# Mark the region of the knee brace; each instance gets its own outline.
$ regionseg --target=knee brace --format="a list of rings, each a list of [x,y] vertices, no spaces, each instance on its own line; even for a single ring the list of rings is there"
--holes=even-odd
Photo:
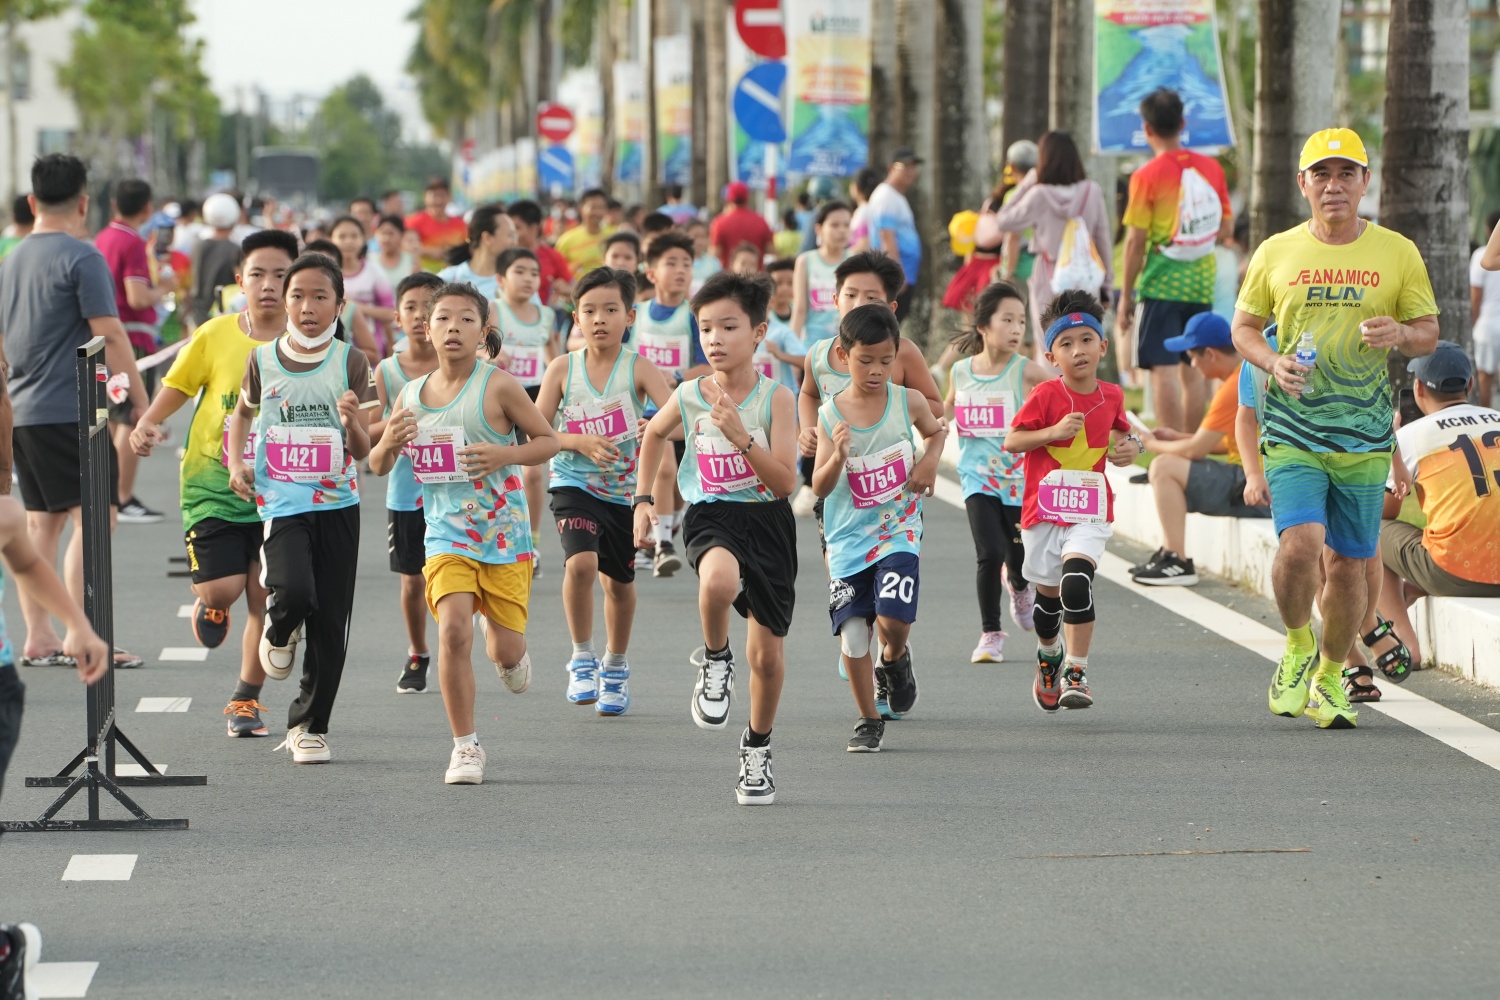
[[[1063,609],[1060,597],[1046,595],[1038,591],[1035,598],[1034,609],[1034,626],[1038,637],[1049,642],[1056,639],[1060,632],[1063,618]]]
[[[865,656],[869,653],[871,639],[873,632],[871,625],[862,619],[854,618],[844,622],[840,629],[841,652],[850,659],[858,659]]]
[[[1064,560],[1059,590],[1064,622],[1071,624],[1084,624],[1095,621],[1095,613],[1092,586],[1095,568],[1089,560],[1078,558]]]

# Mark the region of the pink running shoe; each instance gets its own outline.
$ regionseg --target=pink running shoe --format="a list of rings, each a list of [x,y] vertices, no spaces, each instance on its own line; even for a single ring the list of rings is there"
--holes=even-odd
[[[1034,608],[1036,592],[1034,585],[1029,585],[1023,590],[1019,591],[1013,590],[1008,579],[1004,582],[1006,589],[1010,596],[1010,608],[1013,619],[1019,627],[1028,632],[1034,630]]]
[[[1003,661],[1003,645],[1007,636],[1002,630],[1001,631],[983,632],[978,644],[971,655],[971,663],[997,663]]]

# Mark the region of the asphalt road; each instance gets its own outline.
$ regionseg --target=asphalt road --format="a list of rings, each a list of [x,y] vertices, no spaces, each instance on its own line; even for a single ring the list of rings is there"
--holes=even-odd
[[[802,568],[784,699],[774,738],[777,805],[760,810],[735,806],[732,791],[743,699],[723,733],[700,732],[689,719],[690,653],[699,641],[694,576],[641,581],[629,715],[607,720],[565,702],[559,548],[548,530],[529,634],[537,672],[531,692],[516,697],[480,662],[480,734],[490,757],[484,786],[448,787],[440,781],[451,745],[438,696],[394,694],[405,644],[385,555],[380,483],[367,480],[359,590],[349,666],[330,735],[334,764],[299,768],[277,753],[293,683],[266,686],[272,739],[226,740],[220,712],[232,685],[238,651],[221,647],[202,663],[158,662],[162,647],[191,646],[185,581],[164,576],[181,538],[176,522],[120,528],[115,546],[118,640],[151,660],[118,678],[122,728],[171,772],[208,774],[207,787],[134,790],[154,816],[190,818],[188,832],[7,835],[0,843],[0,919],[32,919],[44,929],[47,962],[98,962],[87,997],[191,998],[302,994],[330,997],[1413,997],[1493,997],[1500,985],[1499,773],[1420,732],[1370,710],[1354,732],[1327,732],[1267,714],[1265,660],[1113,583],[1099,582],[1100,625],[1090,667],[1096,708],[1047,717],[1030,700],[1033,639],[1012,631],[1006,664],[969,665],[977,630],[970,537],[961,510],[930,500],[919,619],[913,637],[922,703],[909,719],[889,725],[883,754],[845,754],[856,712],[835,670],[814,527],[799,521]],[[82,745],[83,696],[68,672],[28,668],[29,708],[0,816],[33,819],[56,792],[23,788],[24,776],[53,772]],[[1489,725],[1496,721],[1493,696],[1430,674],[1410,686]],[[61,881],[73,854],[138,854],[129,881]],[[144,464],[140,496],[163,508],[175,493],[175,467],[166,455]],[[1266,603],[1207,582],[1202,593],[1269,622]],[[187,713],[137,714],[140,697],[191,697]],[[5,607],[18,645],[20,618],[10,594]]]

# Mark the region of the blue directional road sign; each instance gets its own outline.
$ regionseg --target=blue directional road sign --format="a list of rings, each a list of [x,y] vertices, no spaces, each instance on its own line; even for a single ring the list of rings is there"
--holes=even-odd
[[[571,152],[564,146],[556,145],[541,147],[538,156],[538,172],[541,185],[549,191],[558,188],[570,191],[574,186],[574,161]]]
[[[780,143],[786,139],[786,129],[783,121],[781,96],[787,73],[786,65],[780,61],[769,61],[757,64],[748,70],[735,88],[732,105],[737,121],[751,139],[763,142]]]

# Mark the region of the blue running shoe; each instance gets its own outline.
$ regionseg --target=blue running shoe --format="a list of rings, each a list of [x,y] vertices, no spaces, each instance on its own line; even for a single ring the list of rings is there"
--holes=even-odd
[[[599,674],[599,689],[596,705],[596,713],[601,716],[621,716],[629,709],[630,699],[628,688],[629,666],[625,665],[616,668],[602,669]]]
[[[596,703],[599,698],[599,661],[594,657],[573,659],[566,667],[570,675],[566,696],[569,702],[578,705],[588,705]]]

